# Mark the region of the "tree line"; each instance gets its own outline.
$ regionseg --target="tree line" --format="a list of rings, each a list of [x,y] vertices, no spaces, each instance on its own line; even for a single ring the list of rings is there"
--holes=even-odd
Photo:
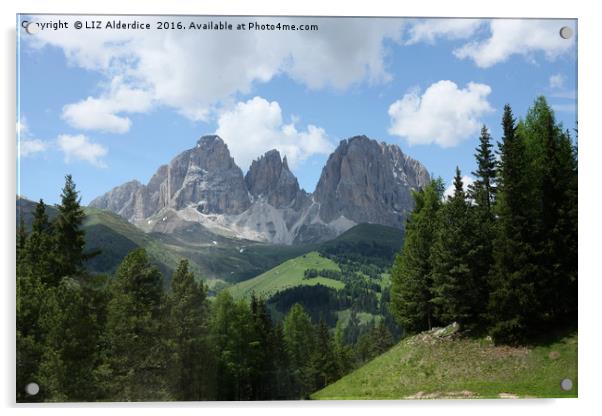
[[[421,190],[414,192],[415,208],[408,218],[403,248],[395,260],[392,271],[391,306],[397,320],[407,331],[416,332],[457,321],[466,329],[475,333],[487,332],[498,342],[516,344],[528,342],[558,327],[577,324],[577,148],[568,132],[556,121],[552,110],[543,97],[538,97],[524,119],[516,122],[510,106],[505,106],[502,120],[503,136],[495,151],[488,129],[483,126],[475,156],[477,168],[473,174],[475,181],[465,190],[460,170],[456,168],[452,195],[444,200],[444,183],[438,178]]]
[[[43,200],[36,205],[31,229],[27,230],[21,213],[17,236],[17,401],[152,401],[301,399],[339,378],[357,365],[356,357],[371,357],[393,343],[385,327],[370,327],[370,336],[364,334],[360,353],[356,354],[340,330],[333,335],[324,320],[314,321],[300,304],[294,304],[281,322],[273,322],[266,300],[252,296],[251,301],[235,300],[226,290],[209,299],[207,286],[193,275],[186,260],[180,262],[166,287],[163,276],[142,248],[131,251],[118,266],[115,276],[92,275],[85,271],[85,264],[95,253],[85,253],[85,235],[81,225],[85,217],[73,179],[67,175],[56,218],[50,222]],[[31,381],[41,386],[38,395],[29,395],[24,389]]]

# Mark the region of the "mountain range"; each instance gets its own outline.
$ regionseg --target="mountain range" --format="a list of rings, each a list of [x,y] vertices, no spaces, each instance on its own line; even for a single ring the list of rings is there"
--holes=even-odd
[[[216,236],[288,245],[320,242],[330,240],[358,224],[365,223],[379,224],[402,229],[407,215],[413,208],[411,192],[424,186],[430,179],[427,169],[419,162],[404,154],[398,146],[376,141],[364,136],[356,136],[341,142],[325,163],[314,193],[309,193],[300,188],[298,181],[289,168],[286,156],[282,157],[277,150],[271,150],[253,161],[245,176],[235,162],[226,144],[218,135],[208,135],[200,138],[194,148],[182,152],[165,165],[161,165],[146,185],[134,180],[118,186],[92,201],[89,206],[118,214],[145,231],[151,233],[188,235],[191,240]]]

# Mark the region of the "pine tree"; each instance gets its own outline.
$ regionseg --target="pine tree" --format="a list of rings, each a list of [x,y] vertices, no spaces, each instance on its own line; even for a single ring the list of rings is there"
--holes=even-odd
[[[167,387],[166,367],[169,361],[166,343],[165,306],[161,272],[151,264],[144,249],[136,249],[129,253],[118,267],[112,290],[112,298],[108,306],[107,329],[107,343],[109,347],[107,354],[107,371],[109,378],[109,396],[115,400],[126,401],[168,400]]]
[[[479,140],[479,145],[476,150],[475,156],[477,167],[476,171],[472,172],[475,178],[474,183],[469,186],[469,194],[473,201],[471,213],[471,219],[474,233],[472,241],[472,249],[474,254],[472,264],[472,269],[474,276],[480,278],[480,284],[484,290],[481,293],[483,305],[487,305],[489,295],[492,269],[494,261],[493,256],[493,242],[496,236],[496,220],[494,212],[497,190],[497,163],[492,149],[491,138],[487,128],[483,126]],[[486,322],[486,313],[484,310],[476,323],[480,326]]]
[[[499,180],[498,197],[496,203],[496,211],[498,218],[498,229],[493,252],[494,260],[489,307],[489,312],[492,325],[492,335],[496,342],[522,343],[537,324],[533,320],[539,307],[536,281],[537,275],[536,260],[536,249],[532,243],[535,233],[534,221],[536,217],[533,210],[535,203],[532,192],[532,184],[524,138],[517,130],[511,108],[506,104],[502,122],[504,134],[500,148]]]
[[[469,186],[469,192],[477,207],[482,208],[482,211],[491,216],[497,190],[496,183],[496,163],[494,154],[492,150],[491,137],[486,126],[482,126],[481,133],[479,140],[479,145],[476,150],[475,157],[477,164],[477,170],[471,173],[475,178],[474,183]]]
[[[276,370],[274,358],[276,353],[276,342],[274,330],[272,322],[265,300],[257,298],[253,292],[250,305],[253,322],[253,331],[256,339],[253,350],[252,365],[252,400],[266,400],[271,398],[272,391],[278,387],[274,384]]]
[[[318,390],[335,381],[340,377],[339,369],[336,358],[334,344],[327,325],[321,319],[316,329],[315,339],[316,343],[315,347],[310,357],[310,370],[313,381],[312,386],[313,390]]]
[[[41,313],[41,325],[44,331],[43,352],[39,372],[39,379],[45,401],[95,401],[102,398],[99,384],[96,379],[96,369],[100,365],[101,353],[99,346],[104,328],[106,297],[103,293],[96,293],[95,289],[84,287],[76,280],[65,277],[57,287],[51,288],[46,292]]]
[[[85,242],[85,233],[81,228],[85,215],[80,203],[80,198],[74,182],[71,175],[65,176],[65,185],[62,191],[61,198],[61,203],[57,206],[58,210],[58,215],[54,223],[55,236],[56,270],[56,274],[61,277],[66,276],[76,275],[83,271],[83,264],[86,257],[84,254]]]
[[[187,260],[181,260],[171,279],[171,291],[168,296],[169,320],[171,331],[172,358],[170,367],[169,380],[171,384],[171,395],[175,400],[184,401],[196,401],[212,399],[214,395],[214,371],[213,352],[209,343],[209,306],[207,302],[207,287],[202,283],[197,283],[191,271]]]
[[[432,302],[436,307],[434,312],[440,321],[446,324],[456,321],[470,329],[477,327],[486,307],[487,292],[486,279],[475,266],[479,260],[481,255],[478,244],[479,236],[473,209],[469,203],[465,194],[460,170],[457,167],[454,182],[454,193],[438,212],[438,225],[430,255],[430,262],[432,269],[431,276],[433,287],[433,295]]]
[[[45,204],[41,198],[35,208],[31,232],[25,244],[24,255],[24,266],[27,272],[40,279],[42,283],[51,287],[57,286],[60,281],[61,276],[57,275],[56,270],[55,252],[53,249],[53,228],[49,222]]]
[[[577,168],[576,151],[569,134],[563,131],[562,126],[556,123],[553,111],[543,97],[538,97],[520,127],[525,139],[527,153],[530,158],[530,176],[534,189],[532,198],[536,201],[534,215],[536,226],[534,242],[538,253],[537,268],[538,272],[537,289],[541,306],[538,312],[541,320],[540,325],[547,327],[555,324],[557,320],[574,321],[576,314],[577,246]]]
[[[284,330],[283,323],[280,321],[275,324],[274,329],[273,355],[272,356],[273,364],[275,368],[275,372],[271,394],[271,398],[275,400],[295,399],[293,388],[294,386],[290,368],[289,360],[284,339]]]
[[[353,367],[353,351],[351,347],[346,343],[345,338],[345,333],[343,325],[343,321],[339,319],[337,322],[335,329],[334,344],[334,350],[340,375],[343,375],[348,373]]]
[[[434,238],[437,225],[436,216],[442,204],[442,198],[444,189],[442,179],[432,180],[429,185],[413,194],[415,201],[415,207],[408,220],[406,226],[404,243],[401,253],[397,255],[391,271],[392,280],[391,293],[391,310],[397,321],[404,329],[411,332],[429,329],[436,323],[433,316],[432,291],[430,253]]]
[[[253,320],[249,306],[242,300],[236,303],[228,291],[222,291],[217,296],[213,304],[211,330],[217,363],[216,368],[216,396],[218,400],[250,400],[252,393],[251,380],[253,357],[259,344],[253,333]]]
[[[284,339],[287,353],[289,358],[291,371],[294,381],[293,393],[296,398],[306,398],[314,389],[309,365],[310,359],[315,348],[315,339],[313,327],[310,318],[301,305],[298,303],[292,306],[285,318],[284,323]]]

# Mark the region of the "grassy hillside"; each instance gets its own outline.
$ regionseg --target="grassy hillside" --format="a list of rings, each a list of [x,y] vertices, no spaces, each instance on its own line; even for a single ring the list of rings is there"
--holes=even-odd
[[[345,286],[342,282],[322,277],[318,277],[309,279],[304,279],[304,273],[306,269],[319,269],[340,270],[337,264],[332,261],[321,256],[316,252],[311,252],[301,256],[288,260],[281,264],[254,278],[239,283],[229,288],[230,293],[236,298],[250,297],[253,292],[258,296],[268,297],[281,290],[292,287],[302,285],[314,285],[319,284],[336,289],[341,289]]]
[[[287,260],[311,251],[314,246],[281,246],[214,236],[214,240],[204,244],[194,244],[174,235],[145,232],[114,213],[93,208],[84,207],[86,217],[83,224],[86,235],[87,250],[100,249],[100,254],[89,261],[87,266],[92,272],[113,274],[123,258],[132,250],[139,247],[144,247],[168,279],[180,259],[185,258],[190,260],[192,269],[200,278],[205,279],[210,287],[216,283],[220,286],[225,286],[229,282],[236,282],[253,277]],[[16,198],[16,211],[22,213],[27,229],[31,227],[32,218],[36,203],[24,198]],[[52,221],[58,212],[54,206],[47,206],[47,214]]]
[[[446,398],[517,398],[540,397],[577,397],[577,334],[573,333],[543,346],[515,348],[504,346],[494,346],[484,340],[465,339],[455,336],[439,337],[431,331],[404,340],[385,353],[336,382],[313,394],[312,399],[423,399]],[[560,387],[561,380],[567,378],[573,380],[573,389],[564,392]]]
[[[88,250],[101,249],[100,254],[89,261],[87,267],[98,272],[113,273],[119,264],[128,253],[135,248],[142,247],[146,249],[150,257],[159,267],[166,278],[170,278],[172,272],[183,257],[174,251],[167,248],[164,244],[148,235],[116,214],[93,208],[85,208],[86,217],[83,224],[83,228],[86,232],[86,246]],[[197,274],[201,273],[197,265],[191,264],[192,268]]]

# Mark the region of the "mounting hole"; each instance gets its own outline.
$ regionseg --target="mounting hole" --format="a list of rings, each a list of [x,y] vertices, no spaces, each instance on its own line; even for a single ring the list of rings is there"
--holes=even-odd
[[[29,22],[26,26],[26,30],[28,34],[33,34],[38,33],[40,29],[38,24],[36,23],[38,22]]]
[[[567,26],[565,26],[561,28],[559,33],[560,33],[561,38],[565,39],[569,39],[571,38],[573,34],[573,30],[569,27]]]
[[[34,396],[38,394],[40,389],[39,385],[37,383],[33,382],[30,383],[25,386],[25,392],[29,395]]]
[[[572,390],[573,386],[573,383],[571,379],[566,378],[562,380],[560,384],[561,389],[565,391],[569,391]]]

